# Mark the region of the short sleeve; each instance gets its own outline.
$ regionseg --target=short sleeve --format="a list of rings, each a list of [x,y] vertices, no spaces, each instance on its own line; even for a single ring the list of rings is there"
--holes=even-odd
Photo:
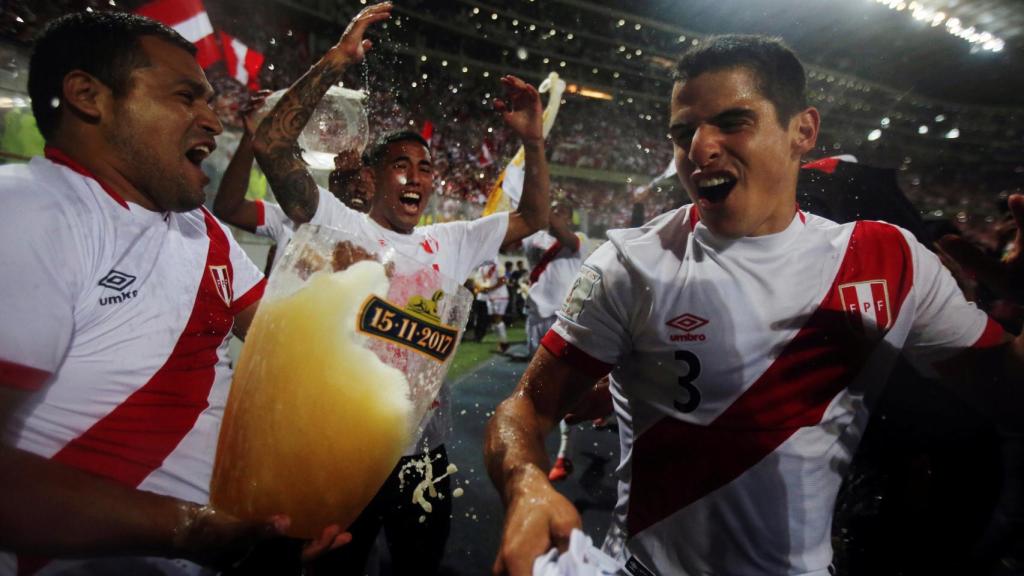
[[[0,270],[4,270],[0,277],[0,385],[32,390],[41,386],[47,378],[59,368],[67,351],[74,330],[74,315],[82,269],[86,265],[81,243],[74,238],[74,232],[82,226],[67,220],[67,215],[56,201],[30,197],[23,190],[15,191],[0,185]],[[23,181],[24,186],[33,186],[31,181]]]
[[[500,249],[508,227],[508,212],[501,212],[473,220],[443,224],[431,228],[430,233],[444,236],[442,242],[445,250],[454,250],[451,272],[446,272],[453,278],[460,280],[468,278],[473,271],[487,260],[494,259]]]
[[[995,346],[1002,342],[1004,330],[972,303],[967,301],[952,275],[935,255],[906,232],[902,230],[912,251],[914,268],[914,318],[905,348],[908,358],[920,369],[930,373],[932,364],[950,357],[967,348]]]
[[[559,338],[596,361],[610,367],[616,365],[629,350],[631,327],[630,317],[631,303],[634,299],[632,283],[628,270],[620,260],[619,253],[612,243],[607,243],[594,252],[583,264],[561,308],[557,313],[557,320],[552,330]],[[559,354],[546,344],[549,351]]]
[[[528,263],[532,267],[538,263],[545,250],[545,240],[548,235],[547,231],[541,230],[528,236],[522,240],[523,250]]]
[[[237,242],[229,229],[218,222],[227,237],[230,247],[229,251],[232,269],[232,292],[235,296],[231,308],[231,314],[237,314],[262,298],[265,282],[263,274]]]
[[[257,235],[269,238],[278,244],[287,227],[291,227],[291,221],[280,206],[274,203],[266,202],[259,200],[257,202],[261,212],[260,224],[256,227],[255,232]]]
[[[328,190],[318,186],[319,199],[316,212],[310,220],[310,224],[321,225],[354,232],[358,231],[358,221],[365,215],[350,208],[340,201]]]

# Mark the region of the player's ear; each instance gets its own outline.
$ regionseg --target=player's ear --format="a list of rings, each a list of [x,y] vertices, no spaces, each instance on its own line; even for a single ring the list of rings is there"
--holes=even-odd
[[[61,87],[62,99],[69,113],[88,123],[95,123],[99,122],[108,103],[112,96],[111,90],[94,76],[81,70],[71,70],[64,78]]]
[[[793,136],[792,144],[794,154],[800,157],[815,148],[820,125],[820,115],[816,108],[809,107],[798,113],[790,120],[791,133]]]
[[[367,166],[361,167],[361,176],[365,181],[369,183],[368,196],[367,200],[370,201],[375,196],[376,188],[373,169]]]

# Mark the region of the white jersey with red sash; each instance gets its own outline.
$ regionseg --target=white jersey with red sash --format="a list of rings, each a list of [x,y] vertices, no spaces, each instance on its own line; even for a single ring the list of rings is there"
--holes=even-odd
[[[507,287],[503,286],[498,288],[499,283],[501,282],[502,276],[497,262],[493,260],[488,260],[477,268],[475,275],[475,282],[477,289],[482,291],[478,294],[477,299],[489,302],[491,305],[498,304],[501,308],[501,312],[489,312],[492,314],[502,315],[509,299],[509,293]]]
[[[553,317],[559,308],[583,261],[591,251],[589,239],[582,233],[575,233],[578,242],[577,246],[562,246],[555,237],[544,229],[529,236],[523,240],[524,251],[532,269],[530,275],[530,285],[527,302],[531,315],[538,319]]]
[[[264,285],[262,275],[225,228],[205,208],[182,213],[156,213],[125,201],[58,150],[47,149],[47,158],[0,168],[0,326],[0,369],[5,381],[32,394],[11,418],[2,440],[9,445],[133,487],[205,504],[220,425],[230,381],[227,345],[234,315],[260,299]],[[20,558],[17,573],[59,574],[64,570],[85,570],[119,560],[92,561],[88,564]],[[164,571],[194,571],[195,565],[154,558]],[[104,568],[137,574],[147,560],[138,559]],[[0,553],[0,574],[14,573],[14,556]]]
[[[611,389],[620,425],[619,501],[605,548],[627,562],[632,575],[660,574],[827,575],[832,554],[830,536],[832,510],[841,479],[868,419],[864,393],[881,386],[900,351],[923,370],[967,347],[999,344],[1003,331],[965,298],[938,259],[902,229],[876,221],[842,225],[798,211],[788,229],[772,235],[729,240],[716,237],[700,222],[692,205],[662,215],[641,228],[609,232],[609,241],[585,262],[555,325],[542,342],[548,350],[595,376],[611,371]]]

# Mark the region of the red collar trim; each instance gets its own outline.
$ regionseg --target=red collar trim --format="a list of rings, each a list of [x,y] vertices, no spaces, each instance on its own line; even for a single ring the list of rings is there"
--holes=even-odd
[[[830,157],[807,163],[801,167],[802,169],[817,170],[829,174],[833,174],[836,170],[840,162],[839,157]]]
[[[699,221],[699,211],[697,208],[696,204],[692,204],[690,208],[689,219],[690,227],[692,232],[694,231],[696,226]]]
[[[95,180],[103,189],[112,198],[125,209],[129,209],[128,203],[122,196],[97,177],[90,171],[86,168],[78,163],[61,150],[53,146],[48,145],[44,149],[45,157],[53,162],[64,166],[84,176]]]

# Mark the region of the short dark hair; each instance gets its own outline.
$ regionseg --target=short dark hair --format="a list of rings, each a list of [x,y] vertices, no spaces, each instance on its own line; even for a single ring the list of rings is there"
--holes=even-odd
[[[38,37],[30,60],[28,86],[33,112],[40,131],[47,140],[55,135],[60,115],[59,105],[64,77],[73,70],[81,70],[95,77],[110,88],[116,97],[130,89],[129,81],[132,70],[150,64],[139,41],[142,36],[153,36],[171,43],[195,55],[196,47],[172,29],[160,23],[138,15],[123,12],[101,11],[71,13],[56,19],[47,25]]]
[[[380,162],[386,157],[387,151],[390,145],[397,142],[410,141],[417,142],[429,150],[430,146],[427,140],[417,132],[405,130],[407,131],[398,131],[389,133],[380,138],[372,147],[365,152],[363,159],[364,166],[377,167]]]
[[[337,168],[331,171],[328,176],[329,188],[336,184],[342,187],[347,186],[352,181],[359,176],[365,163],[356,168],[347,170]]]
[[[797,113],[807,108],[806,83],[805,71],[796,54],[779,39],[755,35],[720,35],[707,38],[685,52],[677,62],[674,77],[678,83],[705,73],[734,68],[746,68],[754,74],[760,94],[775,106],[778,122],[783,125]]]

